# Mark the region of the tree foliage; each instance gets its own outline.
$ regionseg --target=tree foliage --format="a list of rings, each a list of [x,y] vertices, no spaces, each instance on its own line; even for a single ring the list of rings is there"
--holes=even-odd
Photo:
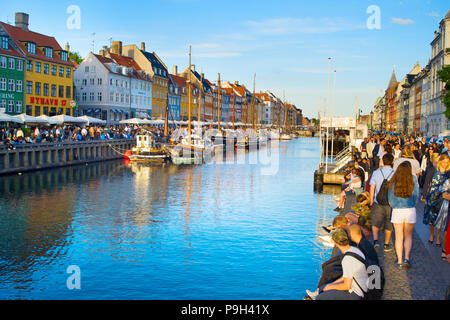
[[[70,51],[69,56],[70,59],[78,64],[80,64],[83,60],[83,59],[78,52],[71,52]]]
[[[447,119],[450,119],[450,65],[445,65],[441,70],[437,72],[440,80],[445,83],[445,92],[442,96],[441,94],[441,99],[442,103],[446,106],[446,111],[443,113],[446,115]]]

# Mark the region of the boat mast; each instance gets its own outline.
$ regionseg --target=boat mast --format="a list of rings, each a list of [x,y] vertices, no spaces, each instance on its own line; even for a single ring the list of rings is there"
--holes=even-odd
[[[245,122],[244,131],[246,131],[247,127],[247,113],[248,115],[247,108],[247,101],[246,90],[244,86],[244,91],[245,107]]]
[[[201,126],[201,106],[202,102],[203,80],[203,73],[202,71],[201,80],[199,93],[198,110],[198,117],[197,115],[198,123],[198,133],[200,136]]]
[[[234,94],[234,90],[232,87],[231,91],[231,95],[233,98],[233,110],[232,125],[233,131],[235,128],[235,107],[236,95]]]
[[[169,99],[169,95],[167,92],[166,99],[165,113],[164,130],[164,137],[168,138],[168,117],[169,105],[168,103]]]
[[[192,71],[191,58],[191,46],[189,46],[189,71],[188,90],[188,100],[189,98],[188,105],[188,142],[191,143],[191,102],[192,98],[191,93],[191,75]]]
[[[217,88],[218,102],[218,129],[220,132],[221,128],[221,123],[220,119],[221,115],[221,85],[220,72],[218,75],[218,84]]]
[[[252,119],[253,129],[256,129],[255,109],[255,88],[256,74],[256,72],[254,76],[253,87],[252,105]]]

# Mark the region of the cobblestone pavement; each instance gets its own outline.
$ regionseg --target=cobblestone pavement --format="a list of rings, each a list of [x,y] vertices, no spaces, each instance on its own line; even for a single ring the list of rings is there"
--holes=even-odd
[[[450,264],[440,261],[440,249],[429,245],[426,241],[428,234],[426,228],[422,223],[422,211],[423,207],[419,205],[417,209],[418,213],[416,227],[413,236],[413,247],[411,253],[411,269],[399,268],[395,265],[396,259],[395,251],[385,253],[381,247],[378,254],[385,273],[386,282],[385,286],[383,300],[443,300],[450,281]],[[385,240],[380,235],[380,243]],[[395,236],[394,232],[391,242],[393,243]]]

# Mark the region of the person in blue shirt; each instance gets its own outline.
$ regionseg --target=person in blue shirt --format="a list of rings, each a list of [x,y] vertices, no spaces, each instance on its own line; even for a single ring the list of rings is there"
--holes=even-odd
[[[389,182],[388,200],[392,210],[392,216],[391,221],[394,226],[395,234],[395,249],[397,256],[397,261],[396,265],[399,267],[410,267],[410,254],[412,246],[412,236],[417,217],[416,214],[416,204],[419,198],[419,190],[418,179],[412,172],[412,167],[410,162],[405,161],[400,164],[391,180]],[[403,259],[403,250],[404,252],[404,259]]]

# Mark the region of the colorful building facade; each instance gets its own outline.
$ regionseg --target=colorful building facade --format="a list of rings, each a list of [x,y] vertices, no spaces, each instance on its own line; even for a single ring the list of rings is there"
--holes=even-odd
[[[0,24],[26,58],[24,86],[24,96],[25,111],[28,115],[37,116],[46,114],[50,116],[63,114],[72,115],[71,101],[73,100],[73,71],[74,67],[72,63],[69,59],[69,47],[63,50],[55,38],[30,31],[28,28],[28,15],[23,13],[18,13],[16,16],[16,26],[2,23]]]

